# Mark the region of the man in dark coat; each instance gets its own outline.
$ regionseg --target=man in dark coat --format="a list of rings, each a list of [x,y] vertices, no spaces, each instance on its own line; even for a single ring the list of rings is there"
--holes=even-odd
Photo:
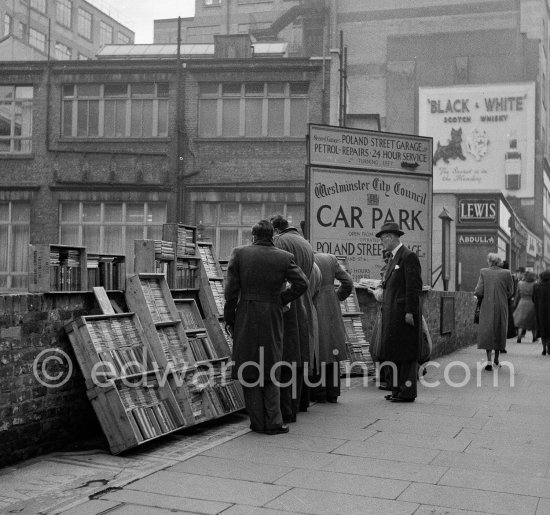
[[[542,351],[542,355],[550,355],[550,270],[545,270],[539,275],[540,282],[536,283],[534,287],[533,299],[535,306],[535,310],[537,325],[537,334],[541,337],[543,350]]]
[[[225,290],[224,320],[233,333],[233,378],[238,379],[243,387],[245,404],[251,421],[251,430],[269,434],[288,433],[288,426],[284,425],[280,407],[280,393],[279,384],[283,345],[283,306],[305,293],[308,287],[308,280],[302,271],[295,263],[291,253],[273,247],[273,226],[268,220],[262,220],[252,227],[253,244],[235,248],[229,260]],[[286,282],[290,283],[290,287],[285,287]]]
[[[393,402],[413,402],[417,395],[418,358],[422,334],[421,311],[420,297],[422,289],[421,267],[417,255],[402,244],[400,238],[404,233],[394,221],[384,224],[376,236],[381,239],[384,249],[392,252],[392,257],[388,264],[381,286],[375,294],[382,302],[382,329],[380,349],[380,360],[392,363],[398,377],[392,379],[392,394],[385,397]]]
[[[290,309],[284,313],[284,330],[283,361],[288,365],[282,369],[281,384],[290,386],[281,386],[281,409],[285,422],[295,422],[298,411],[306,411],[309,403],[309,392],[305,384],[304,376],[313,371],[314,363],[318,363],[318,343],[315,339],[314,318],[312,314],[314,307],[310,292],[307,293],[291,304]],[[296,263],[302,270],[309,280],[312,272],[314,261],[314,253],[310,244],[299,232],[295,227],[290,226],[284,217],[278,215],[271,218],[276,234],[274,241],[275,246],[293,254]]]

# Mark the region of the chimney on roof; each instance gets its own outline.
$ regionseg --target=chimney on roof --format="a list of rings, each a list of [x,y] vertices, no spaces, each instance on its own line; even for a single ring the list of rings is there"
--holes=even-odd
[[[215,58],[231,58],[236,59],[249,58],[253,56],[252,40],[249,34],[234,34],[230,35],[214,35],[215,51]]]

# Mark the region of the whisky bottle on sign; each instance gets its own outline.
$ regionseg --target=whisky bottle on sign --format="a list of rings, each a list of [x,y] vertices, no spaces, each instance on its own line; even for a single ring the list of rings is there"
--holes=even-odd
[[[521,153],[518,148],[518,142],[517,137],[513,136],[508,137],[508,147],[505,156],[504,166],[505,176],[505,188],[508,190],[519,190],[521,187],[521,169],[522,165],[521,160]]]

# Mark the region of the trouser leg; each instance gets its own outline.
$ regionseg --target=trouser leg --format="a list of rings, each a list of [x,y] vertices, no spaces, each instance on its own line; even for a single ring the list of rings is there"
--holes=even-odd
[[[266,430],[274,429],[283,425],[283,419],[280,407],[280,388],[271,382],[266,382],[262,389],[264,406],[264,426]]]
[[[280,384],[285,386],[280,386],[280,409],[284,420],[288,421],[294,418],[296,413],[293,409],[293,393],[296,389],[296,379],[294,371],[289,366],[282,366],[280,373]]]
[[[418,364],[416,359],[412,361],[401,361],[397,363],[398,373],[399,397],[409,399],[415,399],[417,396],[417,386]]]
[[[266,430],[264,419],[264,397],[260,386],[247,387],[243,386],[243,391],[245,404],[250,420],[250,428],[255,431],[262,432]]]
[[[341,391],[340,386],[339,362],[332,362],[330,363],[326,363],[326,395],[327,399],[335,399],[340,396]]]
[[[295,388],[292,394],[292,407],[293,415],[296,415],[300,410],[300,402],[302,394],[304,383],[304,367],[296,367],[296,375],[293,379],[294,384]]]

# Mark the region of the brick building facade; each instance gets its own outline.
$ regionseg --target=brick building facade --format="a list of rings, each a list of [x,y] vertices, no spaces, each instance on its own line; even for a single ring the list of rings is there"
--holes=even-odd
[[[214,57],[182,60],[180,68],[177,59],[151,60],[106,59],[95,61],[4,63],[0,86],[6,100],[1,122],[6,129],[0,139],[0,235],[4,251],[0,252],[0,289],[24,289],[26,285],[28,243],[58,243],[84,246],[90,251],[127,255],[128,272],[133,272],[133,239],[161,238],[162,223],[178,221],[200,224],[203,237],[214,238],[221,257],[225,257],[233,246],[248,241],[248,230],[259,218],[283,211],[297,222],[304,217],[304,199],[307,122],[323,123],[323,95],[328,94],[328,84],[323,85],[322,61],[313,59],[262,58],[220,59]]]

